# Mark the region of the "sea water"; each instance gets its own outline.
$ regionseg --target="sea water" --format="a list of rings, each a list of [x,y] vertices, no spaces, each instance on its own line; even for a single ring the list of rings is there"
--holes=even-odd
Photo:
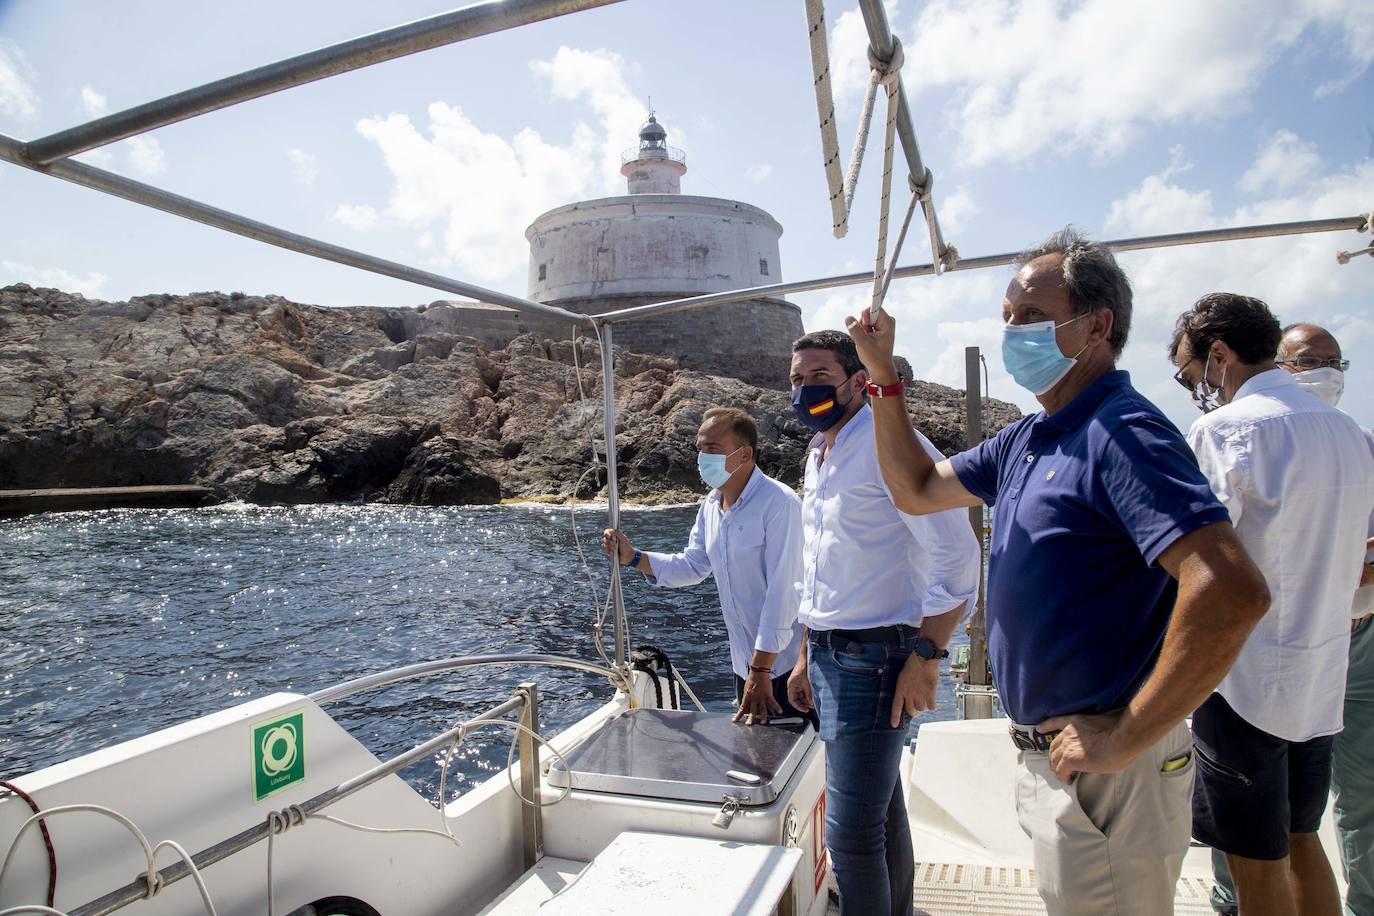
[[[606,509],[565,507],[523,506],[437,508],[364,505],[267,507],[233,504],[198,510],[123,510],[40,515],[0,521],[0,778],[9,778],[277,691],[309,692],[384,669],[451,656],[524,652],[598,660],[591,628],[610,573],[599,543]],[[325,709],[378,757],[392,756],[502,701],[524,680],[538,682],[544,731],[555,733],[611,698],[606,681],[591,674],[540,666],[482,666],[409,681],[332,702]],[[712,580],[684,590],[652,589],[638,572],[623,577],[631,645],[652,644],[664,649],[709,710],[729,710],[734,694],[725,632]],[[621,524],[639,548],[672,551],[685,545],[695,508],[625,509]],[[505,766],[511,731],[492,729],[472,735],[460,747],[449,778],[450,797]],[[401,775],[427,798],[438,798],[438,759],[415,764]],[[952,718],[951,684],[942,678],[939,710],[917,721]]]

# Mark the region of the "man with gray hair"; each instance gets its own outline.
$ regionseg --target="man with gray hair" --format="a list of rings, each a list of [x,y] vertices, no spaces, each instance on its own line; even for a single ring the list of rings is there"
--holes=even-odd
[[[1015,798],[1021,825],[1032,841],[1038,888],[1050,914],[1170,914],[1189,837],[1194,758],[1184,717],[1212,692],[1268,604],[1268,591],[1178,430],[1114,368],[1129,333],[1132,290],[1110,251],[1067,228],[1024,256],[1002,303],[1004,365],[1015,381],[1033,393],[1044,409],[1007,427],[991,439],[950,459],[935,461],[917,444],[901,398],[874,398],[875,436],[883,477],[900,511],[918,514],[983,503],[994,507],[986,606],[989,656],[1000,698],[1012,721],[1011,739],[1021,753]],[[852,317],[847,324],[876,386],[900,384],[893,362],[894,320],[884,311],[873,321]]]

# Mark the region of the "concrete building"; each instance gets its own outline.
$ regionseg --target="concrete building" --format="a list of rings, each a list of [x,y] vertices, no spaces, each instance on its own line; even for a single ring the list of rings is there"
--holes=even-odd
[[[639,144],[622,155],[628,194],[568,204],[540,215],[525,232],[530,248],[527,297],[589,315],[652,302],[782,282],[779,248],[781,225],[760,208],[735,200],[680,194],[680,182],[687,169],[685,154],[667,144],[667,132],[652,114],[639,133]],[[678,358],[684,365],[773,387],[785,387],[791,342],[803,332],[799,308],[781,298],[765,298],[618,324],[615,333],[616,345]]]
[[[627,178],[627,195],[573,203],[545,212],[525,232],[530,245],[527,298],[588,314],[693,295],[777,283],[783,280],[778,246],[782,226],[762,209],[738,201],[680,194],[681,177],[688,171],[684,153],[667,145],[667,132],[652,114],[639,133],[639,144],[623,154],[622,174]],[[791,345],[803,331],[799,308],[781,298],[766,298],[617,324],[614,343],[632,350],[672,356],[687,366],[769,387],[786,388]],[[408,332],[443,331],[475,337],[498,349],[523,332],[568,338],[572,326],[493,305],[437,302],[413,317]]]

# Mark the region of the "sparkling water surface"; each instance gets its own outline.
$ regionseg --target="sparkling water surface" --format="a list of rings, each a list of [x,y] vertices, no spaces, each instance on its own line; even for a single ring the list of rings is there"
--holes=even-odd
[[[387,668],[455,655],[531,652],[597,659],[591,628],[595,615],[593,587],[579,557],[569,508],[536,506],[437,508],[378,506],[263,507],[235,504],[199,510],[124,510],[40,515],[0,522],[0,778],[13,777],[273,692],[309,692]],[[549,734],[567,726],[612,696],[605,680],[582,672],[538,666],[482,666],[396,684],[333,702],[324,708],[379,758],[394,755],[508,698],[517,684],[532,679],[540,686],[542,725]],[[631,647],[652,642],[667,652],[709,710],[728,710],[734,695],[726,638],[712,579],[687,589],[656,589],[632,572],[624,578]],[[490,728],[467,738],[449,775],[450,798],[505,765],[511,730]],[[625,509],[621,523],[639,548],[680,550],[696,508]],[[578,509],[575,526],[597,587],[604,593],[608,572],[598,538],[606,520],[604,507]],[[427,798],[438,799],[438,759],[418,763],[401,774]],[[953,718],[951,684],[944,679],[939,710],[920,721]]]

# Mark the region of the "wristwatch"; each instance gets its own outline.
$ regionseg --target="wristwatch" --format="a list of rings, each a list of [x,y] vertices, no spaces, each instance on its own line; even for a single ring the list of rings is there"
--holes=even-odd
[[[919,637],[915,644],[914,650],[916,655],[925,660],[935,660],[948,658],[950,654],[947,649],[943,650],[939,649],[933,641],[925,637]]]

